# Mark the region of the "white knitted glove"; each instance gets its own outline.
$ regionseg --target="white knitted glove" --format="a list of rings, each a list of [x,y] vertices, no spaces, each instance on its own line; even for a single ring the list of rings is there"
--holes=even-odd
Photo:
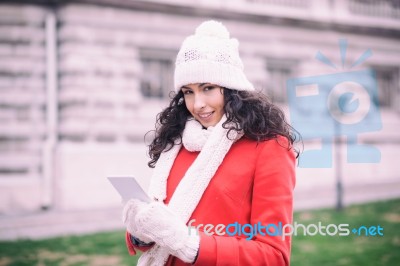
[[[155,242],[159,245],[167,249],[169,253],[185,262],[190,263],[194,262],[199,248],[200,238],[195,230],[189,230],[189,229],[182,220],[165,205],[159,202],[153,202],[140,209],[135,217],[135,224],[137,229],[145,238]]]
[[[148,243],[152,242],[152,239],[149,238],[143,235],[138,229],[135,221],[135,217],[136,217],[138,212],[146,207],[149,204],[142,201],[136,199],[132,199],[125,203],[122,214],[122,220],[125,225],[128,232],[133,236],[143,242]]]

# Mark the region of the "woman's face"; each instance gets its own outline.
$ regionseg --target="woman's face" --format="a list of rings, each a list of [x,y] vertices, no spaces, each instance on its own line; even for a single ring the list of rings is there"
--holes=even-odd
[[[224,101],[223,88],[219,86],[213,84],[207,83],[197,83],[195,84],[190,84],[182,87],[181,89],[183,93],[185,102],[187,108],[194,118],[202,124],[206,129],[210,126],[215,126],[221,119],[224,113]]]

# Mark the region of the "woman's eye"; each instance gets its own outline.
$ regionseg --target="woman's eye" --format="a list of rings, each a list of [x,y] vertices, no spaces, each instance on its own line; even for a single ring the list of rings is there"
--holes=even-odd
[[[192,93],[192,91],[188,90],[186,90],[182,92],[184,93],[182,94],[187,95]]]
[[[215,88],[214,86],[208,86],[203,89],[206,91],[207,91],[211,90]]]

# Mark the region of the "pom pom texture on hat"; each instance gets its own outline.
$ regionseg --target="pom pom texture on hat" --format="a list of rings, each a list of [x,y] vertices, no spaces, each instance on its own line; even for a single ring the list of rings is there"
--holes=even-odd
[[[220,38],[225,39],[229,39],[229,35],[230,35],[227,29],[222,24],[222,23],[215,21],[208,21],[201,24],[201,25],[197,27],[195,34],[199,36],[206,36]]]
[[[182,86],[195,83],[212,83],[229,89],[242,90],[254,90],[253,86],[247,79],[243,71],[243,65],[238,52],[239,42],[235,39],[230,39],[230,35],[227,29],[221,22],[211,21],[204,22],[196,29],[195,34],[190,36],[185,39],[177,56],[174,79],[175,86],[175,91],[178,92]]]

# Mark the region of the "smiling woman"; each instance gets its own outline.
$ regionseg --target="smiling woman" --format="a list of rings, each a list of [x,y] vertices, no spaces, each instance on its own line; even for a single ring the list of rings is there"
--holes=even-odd
[[[203,127],[207,128],[210,126],[215,126],[221,119],[224,113],[223,106],[224,108],[224,102],[223,89],[219,86],[207,83],[199,83],[195,84],[189,84],[182,87],[182,91],[184,96],[186,107],[193,117],[202,124]]]
[[[150,161],[148,165],[155,168],[150,183],[149,194],[154,201],[147,203],[134,199],[127,202],[123,211],[123,220],[127,229],[126,241],[131,254],[136,254],[137,249],[144,251],[137,265],[290,265],[290,236],[282,240],[279,236],[255,235],[246,239],[246,235],[230,236],[210,235],[200,229],[198,234],[186,225],[192,220],[194,227],[201,224],[226,225],[236,222],[242,224],[292,223],[293,190],[295,182],[295,154],[293,147],[296,137],[295,130],[286,122],[283,112],[269,101],[265,95],[256,91],[243,72],[243,65],[238,52],[238,40],[230,38],[227,29],[218,21],[206,21],[197,28],[195,34],[186,38],[177,56],[174,82],[175,94],[168,107],[158,115],[155,138],[149,147]]]

